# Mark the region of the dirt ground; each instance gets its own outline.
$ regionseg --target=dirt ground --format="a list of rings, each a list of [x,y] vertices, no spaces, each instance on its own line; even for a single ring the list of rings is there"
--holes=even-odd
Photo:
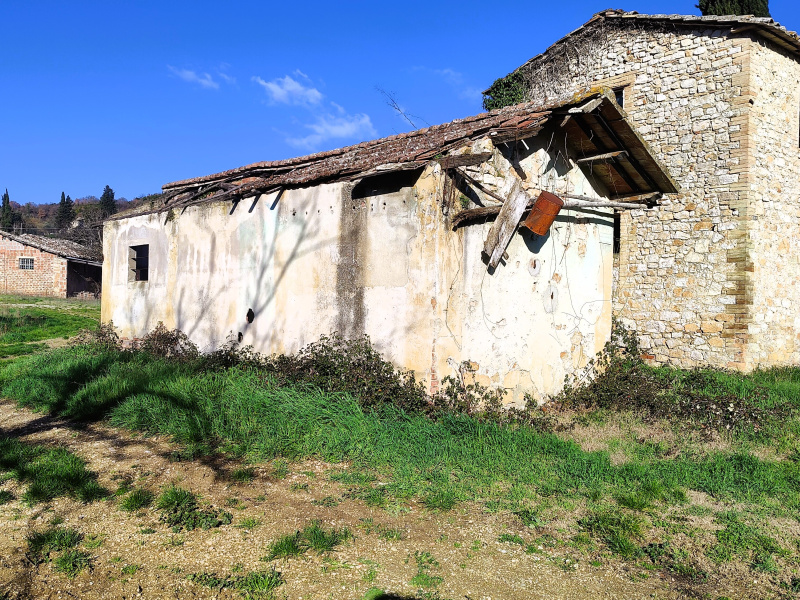
[[[311,461],[290,464],[287,477],[276,478],[271,464],[255,465],[256,476],[249,484],[232,483],[229,473],[242,464],[217,460],[174,462],[175,446],[162,438],[137,436],[99,424],[76,427],[52,418],[16,408],[9,402],[0,400],[0,433],[38,444],[61,444],[84,459],[105,487],[114,492],[123,481],[156,492],[173,482],[200,495],[203,501],[234,513],[233,523],[216,529],[174,533],[152,508],[132,514],[119,510],[115,498],[87,504],[64,498],[27,508],[17,499],[0,507],[0,598],[239,598],[239,591],[210,589],[186,579],[192,573],[213,572],[220,576],[266,570],[271,565],[261,560],[272,540],[319,520],[327,527],[348,527],[356,537],[335,551],[321,556],[312,553],[273,563],[286,580],[277,590],[276,598],[303,599],[360,599],[373,587],[406,599],[419,597],[469,600],[559,598],[581,599],[682,598],[686,594],[669,575],[655,571],[645,575],[631,565],[604,555],[602,559],[565,547],[527,554],[522,546],[497,540],[501,534],[517,534],[527,542],[538,536],[511,515],[485,513],[479,506],[461,505],[446,513],[432,512],[413,504],[398,512],[369,507],[359,500],[343,498],[348,488],[330,480],[328,472],[340,466]],[[52,564],[33,565],[26,557],[26,534],[46,529],[55,516],[101,545],[91,548],[93,566],[72,580],[54,570]],[[434,583],[425,589],[411,583],[418,570],[414,552],[429,553],[436,562],[428,569]],[[378,535],[377,525],[402,531],[403,540],[387,540]],[[23,491],[13,481],[3,485],[19,497]],[[328,496],[340,502],[334,506],[313,504]],[[240,526],[249,517],[250,529]]]

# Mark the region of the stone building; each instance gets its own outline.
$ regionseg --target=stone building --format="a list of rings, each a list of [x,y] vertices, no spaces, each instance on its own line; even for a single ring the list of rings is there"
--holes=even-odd
[[[566,374],[585,365],[608,339],[611,325],[613,215],[609,206],[623,195],[675,192],[676,186],[609,97],[595,94],[551,106],[520,105],[434,127],[305,157],[255,164],[217,174],[164,185],[165,202],[111,218],[105,225],[102,320],[113,323],[124,338],[140,337],[160,323],[185,331],[203,350],[217,347],[231,337],[264,353],[292,352],[334,331],[351,338],[368,334],[381,353],[399,366],[412,370],[434,390],[444,375],[456,375],[464,361],[471,361],[480,382],[505,388],[516,402],[528,391],[540,396],[558,390]],[[523,228],[514,234],[519,216],[506,222],[499,198],[522,198],[522,209],[543,190],[565,198],[565,207],[545,235],[536,235]],[[572,159],[597,149],[591,139],[600,119],[610,125],[620,145],[613,147],[618,163],[595,166]],[[493,269],[481,255],[492,232],[501,230],[509,236],[492,247],[505,258]]]
[[[800,39],[769,18],[650,15],[611,10],[600,13],[486,91],[487,106],[523,99],[540,101],[595,86],[611,87],[632,123],[681,185],[682,194],[667,197],[656,209],[632,211],[621,215],[615,312],[637,330],[651,358],[660,363],[670,362],[688,366],[708,364],[745,370],[800,361],[800,85]]]
[[[0,230],[0,292],[7,294],[17,294],[39,296],[71,297],[80,296],[96,296],[100,293],[102,272],[102,258],[93,250],[71,241],[28,234],[17,235]]]

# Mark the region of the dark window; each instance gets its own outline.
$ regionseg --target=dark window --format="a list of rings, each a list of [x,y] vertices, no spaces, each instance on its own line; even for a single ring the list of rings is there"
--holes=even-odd
[[[19,269],[24,270],[34,270],[34,258],[19,257]]]
[[[148,281],[149,277],[149,245],[143,245],[131,246],[129,249],[129,281]]]
[[[619,106],[624,108],[624,93],[625,87],[617,87],[612,90],[614,94],[616,102]]]
[[[614,213],[613,226],[613,254],[620,254],[621,244],[621,213],[617,211]]]

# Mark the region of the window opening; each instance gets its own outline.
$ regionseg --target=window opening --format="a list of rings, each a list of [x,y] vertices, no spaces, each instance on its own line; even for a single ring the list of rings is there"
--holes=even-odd
[[[19,269],[24,270],[34,270],[34,258],[26,257],[19,257]]]
[[[615,212],[613,219],[613,252],[615,255],[620,253],[621,243],[621,212]]]
[[[625,86],[621,87],[617,87],[612,89],[616,101],[619,106],[624,108],[624,94]]]
[[[145,244],[129,247],[129,281],[149,281],[149,245]]]

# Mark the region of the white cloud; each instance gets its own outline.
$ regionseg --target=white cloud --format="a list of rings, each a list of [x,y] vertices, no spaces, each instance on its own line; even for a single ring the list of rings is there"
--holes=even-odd
[[[252,80],[262,86],[266,91],[272,102],[282,104],[305,105],[312,105],[319,104],[325,96],[314,87],[305,85],[288,75],[271,81],[266,81],[261,78],[256,76],[252,77]],[[295,75],[301,78],[309,79],[301,71],[295,71]]]
[[[316,121],[305,125],[312,133],[304,137],[296,138],[287,138],[287,142],[293,146],[311,150],[319,148],[321,144],[329,140],[344,139],[355,141],[362,141],[376,136],[377,134],[368,115],[362,113],[353,115],[336,116],[329,114],[317,116]]]
[[[179,69],[168,65],[169,70],[179,78],[184,81],[190,83],[195,83],[206,89],[219,89],[219,84],[207,73],[198,73],[194,71],[186,69]]]
[[[235,84],[236,82],[236,78],[228,75],[222,72],[217,72],[218,76],[224,81],[228,84]]]

